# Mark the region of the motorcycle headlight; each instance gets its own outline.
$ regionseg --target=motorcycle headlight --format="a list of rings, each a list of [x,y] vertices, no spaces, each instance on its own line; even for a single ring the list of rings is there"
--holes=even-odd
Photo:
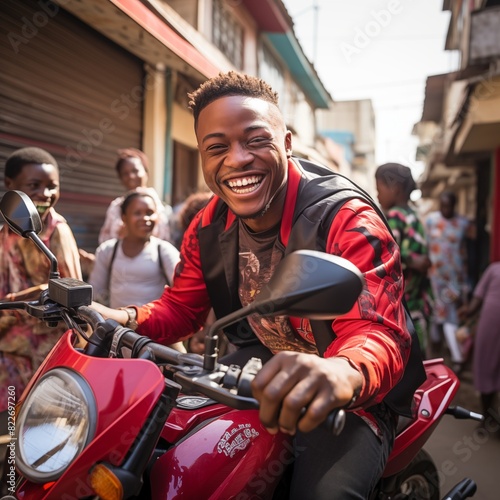
[[[16,421],[18,440],[18,459],[17,464],[22,473],[30,480],[36,482],[47,482],[57,479],[84,448],[94,435],[96,418],[96,406],[93,394],[87,382],[77,373],[65,368],[56,368],[47,373],[36,383],[23,404]]]

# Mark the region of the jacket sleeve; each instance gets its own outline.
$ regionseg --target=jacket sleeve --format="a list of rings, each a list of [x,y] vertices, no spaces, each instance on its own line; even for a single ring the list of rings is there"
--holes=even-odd
[[[139,326],[137,330],[140,334],[148,336],[158,342],[168,344],[187,338],[200,329],[204,324],[211,307],[201,268],[200,251],[197,232],[201,214],[198,214],[185,232],[180,253],[180,260],[176,268],[173,285],[166,288],[159,299],[136,309]]]
[[[356,402],[356,407],[367,407],[380,402],[401,378],[410,352],[411,338],[406,326],[402,302],[404,289],[399,248],[383,222],[373,208],[360,200],[351,200],[342,207],[332,223],[327,243],[327,252],[343,257],[356,265],[365,277],[365,286],[356,304],[350,312],[334,320],[333,329],[337,338],[326,350],[325,357],[338,356],[344,357],[363,374],[364,383]]]

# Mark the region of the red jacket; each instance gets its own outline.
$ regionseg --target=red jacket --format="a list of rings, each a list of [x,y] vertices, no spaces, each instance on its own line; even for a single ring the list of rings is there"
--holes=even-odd
[[[336,338],[325,352],[325,357],[345,356],[364,374],[364,384],[356,404],[365,407],[381,402],[385,396],[401,378],[410,350],[410,336],[406,328],[402,303],[403,285],[399,250],[384,223],[370,205],[360,199],[352,199],[343,205],[331,224],[326,245],[326,251],[347,259],[357,266],[364,275],[366,286],[356,305],[349,313],[335,319],[333,323]],[[200,226],[210,224],[219,198],[215,197],[204,210],[197,215],[186,232],[181,251],[181,261],[178,266],[173,286],[166,289],[161,298],[138,309],[138,332],[162,343],[169,344],[188,337],[202,326],[211,307],[210,299],[202,272],[198,231]],[[292,224],[292,220],[300,184],[305,176],[298,165],[290,160],[287,194],[280,233],[281,240],[286,248]],[[308,321],[298,318],[290,318],[297,333],[311,343],[315,342]],[[228,211],[225,227],[228,231],[235,221],[235,215]]]

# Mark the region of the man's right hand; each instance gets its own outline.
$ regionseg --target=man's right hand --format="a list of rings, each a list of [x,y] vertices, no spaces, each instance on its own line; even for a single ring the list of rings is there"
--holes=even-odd
[[[92,301],[91,308],[99,313],[106,319],[112,319],[116,321],[122,325],[125,326],[129,319],[127,312],[121,309],[113,309],[94,301]]]

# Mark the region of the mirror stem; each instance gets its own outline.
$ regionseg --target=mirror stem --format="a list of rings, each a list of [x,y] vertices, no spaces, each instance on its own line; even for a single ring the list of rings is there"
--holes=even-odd
[[[50,268],[50,272],[49,279],[56,279],[60,278],[60,274],[58,271],[58,264],[57,260],[55,256],[45,245],[39,237],[34,231],[30,231],[26,233],[27,237],[32,240],[35,244],[48,258],[50,262],[51,267]]]
[[[230,314],[214,322],[209,329],[205,339],[205,349],[203,366],[204,370],[213,371],[217,360],[217,351],[218,331],[238,321],[252,313],[257,309],[255,301],[242,308],[233,312]]]

